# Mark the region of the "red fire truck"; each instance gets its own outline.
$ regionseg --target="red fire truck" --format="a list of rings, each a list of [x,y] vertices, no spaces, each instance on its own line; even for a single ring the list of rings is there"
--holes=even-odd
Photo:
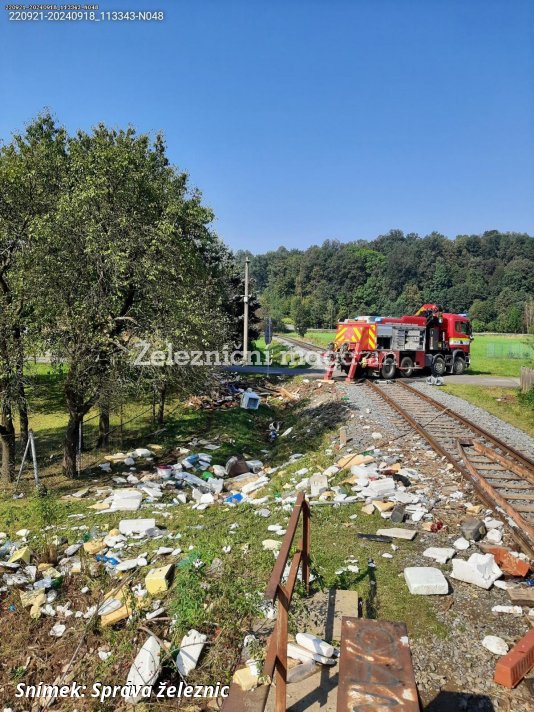
[[[338,323],[334,342],[329,345],[328,353],[330,360],[325,379],[331,379],[335,368],[339,366],[347,375],[347,382],[357,377],[369,375],[391,379],[398,375],[409,377],[418,371],[429,368],[436,377],[447,373],[462,374],[470,364],[471,323],[465,315],[444,312],[438,304],[425,304],[414,314],[400,317],[362,316]]]

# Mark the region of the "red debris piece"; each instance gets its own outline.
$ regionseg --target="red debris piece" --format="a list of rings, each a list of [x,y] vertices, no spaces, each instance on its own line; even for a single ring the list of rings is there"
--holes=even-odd
[[[443,528],[444,525],[441,519],[431,523],[431,532],[435,533],[439,531]]]
[[[510,575],[524,577],[529,573],[530,567],[529,563],[515,556],[506,548],[497,546],[487,548],[487,553],[493,554],[496,562],[503,572]]]
[[[516,686],[534,665],[534,629],[531,629],[513,648],[509,653],[504,656],[497,662],[495,672],[494,679],[495,683],[511,689]]]

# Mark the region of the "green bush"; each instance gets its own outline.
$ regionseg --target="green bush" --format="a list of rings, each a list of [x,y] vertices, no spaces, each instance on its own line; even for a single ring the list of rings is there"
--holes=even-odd
[[[483,332],[487,330],[487,326],[485,322],[484,322],[479,319],[473,319],[472,322],[472,326],[473,332],[477,332],[478,333]]]
[[[534,409],[534,385],[525,393],[519,393],[518,400],[524,405],[530,408]]]

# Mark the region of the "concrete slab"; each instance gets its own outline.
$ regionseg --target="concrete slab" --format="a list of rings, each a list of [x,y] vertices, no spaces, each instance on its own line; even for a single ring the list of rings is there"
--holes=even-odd
[[[332,592],[335,594],[335,599],[334,616],[332,634],[332,640],[337,641],[341,641],[341,622],[343,617],[358,617],[358,595],[357,591],[341,590],[336,590]]]
[[[438,569],[433,567],[408,567],[404,569],[404,576],[410,593],[414,595],[447,595],[449,588],[448,583],[442,572]]]
[[[389,536],[389,537],[407,540],[413,540],[417,534],[417,530],[413,530],[398,528],[385,528],[377,530],[376,534],[380,536]]]

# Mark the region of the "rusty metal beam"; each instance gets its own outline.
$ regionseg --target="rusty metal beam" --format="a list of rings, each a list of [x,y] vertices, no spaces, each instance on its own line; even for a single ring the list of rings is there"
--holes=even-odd
[[[473,446],[479,453],[483,454],[488,458],[502,465],[507,469],[513,472],[522,478],[527,480],[534,485],[534,473],[529,469],[505,457],[499,453],[492,450],[483,444],[477,441],[473,441]]]
[[[288,614],[299,570],[302,565],[302,578],[307,592],[309,587],[310,537],[310,509],[303,492],[299,494],[289,521],[281,549],[276,561],[264,596],[266,600],[278,601],[278,615],[274,630],[268,639],[266,656],[262,672],[262,676],[275,681],[275,712],[286,712]],[[263,712],[269,694],[270,684],[265,684],[249,692],[245,692],[234,682],[230,687],[229,697],[224,700],[222,707],[223,712]],[[298,549],[293,555],[286,584],[282,585],[282,579],[301,514],[303,519],[303,535]]]
[[[296,502],[288,523],[286,532],[274,567],[269,580],[264,596],[266,600],[274,601],[276,597],[279,585],[281,581],[293,542],[298,524],[304,500],[304,492],[299,492]]]

